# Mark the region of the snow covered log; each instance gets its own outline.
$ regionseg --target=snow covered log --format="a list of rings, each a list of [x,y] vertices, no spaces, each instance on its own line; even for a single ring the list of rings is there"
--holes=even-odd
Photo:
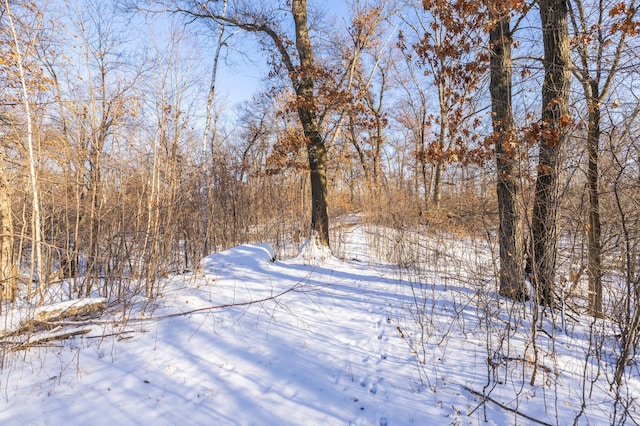
[[[33,317],[22,321],[18,327],[12,331],[5,333],[3,337],[13,336],[28,332],[32,332],[44,329],[49,329],[54,326],[56,322],[67,319],[77,319],[96,316],[106,308],[106,298],[86,298],[84,299],[74,300],[41,307],[35,310]]]
[[[34,318],[26,322],[23,326],[33,323],[40,323],[60,321],[64,319],[84,316],[98,312],[100,312],[106,308],[106,298],[83,298],[85,299],[74,300],[41,307],[36,310]]]

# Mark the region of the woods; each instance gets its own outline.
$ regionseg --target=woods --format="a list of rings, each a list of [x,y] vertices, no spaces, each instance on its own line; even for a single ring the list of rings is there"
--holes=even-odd
[[[90,2],[70,3],[75,18],[70,22],[55,6],[30,3],[3,4],[4,143],[2,153],[3,282],[12,282],[21,264],[30,265],[36,288],[56,277],[73,278],[76,293],[90,295],[94,285],[117,291],[124,282],[144,278],[148,292],[163,271],[189,269],[201,253],[257,238],[280,239],[279,246],[313,236],[321,246],[329,247],[330,218],[358,210],[379,221],[397,215],[420,226],[452,226],[451,219],[468,213],[497,230],[500,272],[496,278],[501,294],[520,300],[527,298],[524,268],[527,261],[541,304],[554,305],[561,237],[571,231],[562,221],[584,181],[588,188],[582,239],[587,249],[568,261],[586,273],[588,309],[596,315],[603,315],[604,229],[613,225],[599,219],[602,181],[602,161],[610,161],[599,142],[624,123],[634,133],[634,87],[626,94],[615,89],[636,70],[629,67],[638,27],[635,4],[540,3],[533,6],[494,1],[442,3],[355,2],[341,12],[342,24],[326,11],[296,0],[284,11],[266,4],[174,2],[165,5],[151,1],[108,6]],[[215,91],[220,56],[232,55],[234,41],[255,46],[270,68],[263,73],[266,88],[245,105],[252,114],[232,116]],[[121,29],[133,22],[148,26],[159,20],[172,26],[169,34],[156,34],[145,44]],[[199,57],[188,57],[185,46],[198,42],[188,32],[200,28],[218,41]],[[206,99],[196,95],[198,66],[213,57],[213,72]],[[466,203],[467,212],[460,211],[458,197],[487,197],[479,192],[493,185],[498,196],[487,198],[488,207]],[[539,43],[518,26],[524,21],[538,27]],[[252,132],[236,130],[256,125],[247,119],[258,114],[263,118]],[[331,29],[332,37],[319,37],[319,30]],[[197,133],[204,135],[201,151],[197,149]],[[513,48],[519,57],[540,59],[513,61]],[[28,177],[30,189],[17,184]],[[535,96],[536,81],[543,89]]]
[[[125,304],[133,296],[160,297],[162,278],[196,271],[203,256],[244,243],[270,243],[280,258],[292,256],[305,241],[328,253],[340,247],[339,230],[346,217],[408,233],[486,240],[494,270],[477,272],[476,281],[503,303],[533,303],[532,330],[543,315],[581,315],[615,324],[619,357],[613,383],[620,384],[640,338],[640,103],[638,48],[640,25],[636,1],[542,0],[535,2],[494,0],[352,1],[328,5],[310,0],[272,1],[37,1],[3,1],[0,10],[0,278],[3,313],[23,302],[33,307],[49,304],[44,289],[64,282],[63,300],[100,296],[114,304]],[[394,251],[388,260],[412,269],[434,254],[419,246],[414,260]],[[232,76],[249,73],[259,82],[246,98]]]

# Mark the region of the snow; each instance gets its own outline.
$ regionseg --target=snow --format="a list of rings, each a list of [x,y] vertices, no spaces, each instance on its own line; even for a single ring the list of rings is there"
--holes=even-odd
[[[341,260],[316,246],[303,248],[297,258],[276,261],[269,245],[244,245],[205,257],[193,274],[174,276],[162,283],[162,294],[156,301],[140,300],[125,314],[111,311],[92,323],[89,334],[17,352],[4,351],[0,376],[0,425],[183,425],[187,424],[258,425],[390,425],[471,424],[536,424],[571,424],[585,402],[578,424],[607,424],[612,421],[613,407],[606,366],[598,374],[597,361],[589,352],[589,319],[568,322],[566,335],[546,317],[536,339],[539,365],[534,383],[530,383],[535,363],[530,306],[499,299],[488,282],[474,278],[480,267],[463,262],[480,262],[487,271],[485,246],[452,241],[450,247],[434,244],[441,250],[460,255],[455,261],[443,256],[439,268],[415,271],[383,264],[369,247],[372,230],[351,222],[341,235]],[[626,393],[640,395],[637,367],[629,367]],[[629,410],[637,422],[637,402],[632,401]],[[613,342],[601,357],[612,356]],[[608,330],[605,323],[594,323],[594,327]],[[517,416],[513,409],[529,417]],[[482,401],[483,392],[490,400]]]
[[[316,236],[312,234],[312,237],[305,241],[300,248],[297,256],[297,260],[303,263],[310,264],[319,264],[334,256],[328,247],[321,245],[318,241]]]

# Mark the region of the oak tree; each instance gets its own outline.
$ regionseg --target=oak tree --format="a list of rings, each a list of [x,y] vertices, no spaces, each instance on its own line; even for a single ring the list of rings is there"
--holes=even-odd
[[[514,5],[509,1],[486,1],[489,17],[490,85],[493,133],[491,139],[495,147],[499,225],[498,234],[500,265],[499,279],[500,294],[516,300],[524,300],[528,297],[524,279],[524,254],[522,212],[518,177],[519,151],[519,141],[513,115],[512,82],[512,49],[514,29],[518,26],[511,27],[511,14],[515,9],[525,14],[526,8],[523,3]]]
[[[571,123],[569,112],[569,99],[571,80],[571,63],[568,27],[568,15],[567,2],[563,0],[539,0],[539,5],[542,29],[542,39],[544,50],[544,81],[542,87],[542,121],[538,147],[539,151],[532,221],[532,263],[537,296],[543,305],[553,306],[558,240],[558,213],[560,193],[560,175],[563,158],[562,154],[569,137],[568,128]]]

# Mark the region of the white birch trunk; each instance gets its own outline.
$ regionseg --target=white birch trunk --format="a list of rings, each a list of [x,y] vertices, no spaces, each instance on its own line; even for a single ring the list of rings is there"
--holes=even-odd
[[[36,161],[34,150],[32,117],[29,99],[29,94],[26,82],[21,49],[10,6],[9,1],[5,0],[5,10],[9,23],[14,44],[24,105],[27,128],[27,147],[29,163],[29,173],[32,192],[32,239],[32,250],[30,276],[28,281],[27,298],[30,299],[32,292],[32,284],[34,273],[34,264],[38,277],[38,289],[40,294],[47,280],[42,250],[41,223],[37,174],[35,165]]]

